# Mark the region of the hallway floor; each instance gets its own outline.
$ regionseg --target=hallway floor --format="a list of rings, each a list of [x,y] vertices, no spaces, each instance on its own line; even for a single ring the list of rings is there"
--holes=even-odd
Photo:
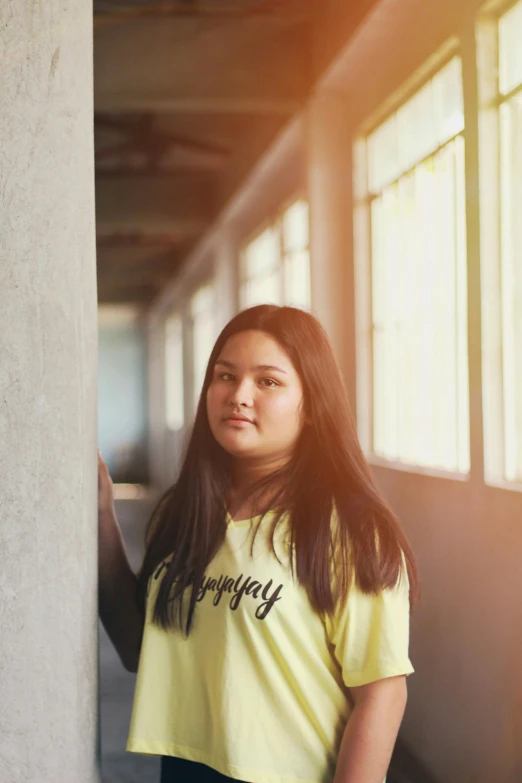
[[[125,671],[104,630],[100,624],[100,695],[102,759],[102,783],[157,783],[159,779],[159,762],[157,758],[126,752],[125,748],[132,704],[135,676]]]
[[[103,628],[100,623],[100,698],[102,765],[102,783],[159,783],[159,760],[155,757],[132,753],[127,753],[125,749],[133,699],[135,676],[124,669],[114,649]],[[151,503],[139,502],[116,501],[117,514],[125,538],[128,554],[133,568],[137,569],[140,565],[142,549],[143,531],[151,507]]]

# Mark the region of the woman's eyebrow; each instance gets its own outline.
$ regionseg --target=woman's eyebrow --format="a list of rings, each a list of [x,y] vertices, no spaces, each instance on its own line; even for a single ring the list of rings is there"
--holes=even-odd
[[[274,365],[258,365],[255,367],[251,369],[256,370],[267,372],[277,372],[285,374],[287,374],[287,372],[281,368]]]
[[[284,374],[288,374],[286,370],[274,365],[270,365],[262,364],[251,368],[254,371],[274,372],[278,372]],[[228,360],[223,359],[219,359],[216,361],[216,365],[222,365],[228,368],[232,369],[236,369],[236,365]]]

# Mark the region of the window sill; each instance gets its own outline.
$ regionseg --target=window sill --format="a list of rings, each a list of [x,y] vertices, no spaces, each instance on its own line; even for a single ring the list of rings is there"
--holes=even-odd
[[[489,479],[485,478],[485,486],[488,488],[506,490],[517,493],[522,493],[522,483],[514,481],[509,481],[501,479]]]
[[[390,470],[398,471],[408,473],[414,475],[426,476],[434,478],[463,482],[469,481],[470,477],[470,473],[463,473],[437,468],[431,468],[426,466],[418,465],[387,459],[373,454],[365,455],[368,462],[371,466],[384,468]]]

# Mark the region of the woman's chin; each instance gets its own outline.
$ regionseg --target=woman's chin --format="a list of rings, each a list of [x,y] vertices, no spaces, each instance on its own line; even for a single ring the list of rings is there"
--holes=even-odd
[[[242,458],[246,458],[255,456],[257,450],[253,443],[249,442],[244,438],[229,434],[228,436],[220,437],[218,441],[223,449],[229,454],[234,457]]]

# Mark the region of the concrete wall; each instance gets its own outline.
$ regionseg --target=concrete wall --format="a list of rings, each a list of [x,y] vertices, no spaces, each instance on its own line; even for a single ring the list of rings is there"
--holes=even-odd
[[[0,780],[6,783],[95,783],[98,779],[96,756],[97,694],[97,644],[96,513],[97,506],[96,359],[97,345],[92,114],[92,7],[81,0],[48,0],[44,3],[0,0],[1,37],[0,102],[0,723]]]

